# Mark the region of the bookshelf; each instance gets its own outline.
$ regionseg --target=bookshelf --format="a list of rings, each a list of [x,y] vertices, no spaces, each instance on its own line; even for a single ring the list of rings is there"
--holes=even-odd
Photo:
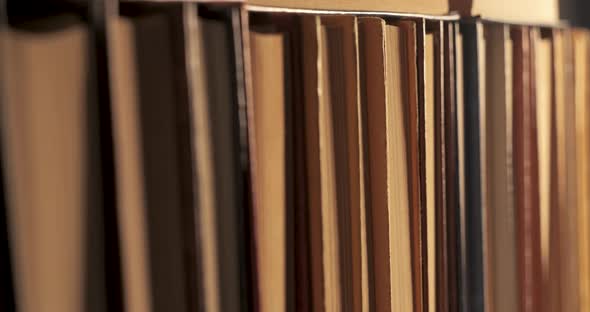
[[[0,226],[1,311],[418,311],[584,311],[590,307],[589,180],[588,74],[590,34],[574,0],[452,1],[253,0],[233,1],[1,0],[0,5]]]

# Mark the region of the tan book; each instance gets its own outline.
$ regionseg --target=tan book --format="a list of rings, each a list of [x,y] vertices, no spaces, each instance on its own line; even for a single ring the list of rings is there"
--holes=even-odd
[[[121,239],[123,278],[126,295],[124,307],[129,311],[152,311],[150,296],[151,286],[149,275],[149,255],[147,249],[148,241],[147,234],[148,230],[145,219],[145,196],[143,187],[142,159],[140,120],[137,113],[139,96],[137,71],[135,67],[136,59],[136,49],[133,39],[133,26],[131,21],[122,18],[117,21],[115,33],[113,59],[114,77],[113,91],[114,96],[113,107],[113,120],[116,170],[119,194],[118,199],[118,205],[126,209],[119,209],[119,226],[121,230]]]
[[[372,238],[375,309],[379,311],[413,311],[411,246],[410,233],[409,173],[406,134],[408,130],[407,109],[411,105],[409,84],[417,83],[408,79],[409,75],[407,38],[410,34],[403,28],[394,24],[388,24],[381,18],[360,18],[359,23],[359,51],[361,59],[361,83],[362,103],[366,108],[368,145],[368,174],[370,178],[369,189],[371,206]]]
[[[89,36],[87,27],[73,16],[62,16],[45,22],[66,25],[55,29],[37,28],[23,29],[3,29],[4,43],[2,77],[4,94],[0,114],[3,136],[2,140],[8,217],[16,300],[19,311],[75,312],[84,310],[86,221],[89,193],[88,183],[86,106],[89,94],[88,75]]]
[[[579,305],[580,311],[586,311],[590,310],[590,279],[586,278],[590,275],[590,177],[590,166],[588,163],[590,155],[590,144],[589,140],[590,132],[590,111],[588,106],[590,105],[590,90],[587,85],[590,78],[590,34],[584,30],[577,30],[573,32],[574,54],[575,88],[575,108],[577,173],[577,213],[579,266]]]
[[[323,250],[324,262],[325,306],[328,311],[344,309],[351,309],[355,311],[366,311],[369,307],[369,298],[367,246],[367,234],[365,208],[364,162],[362,150],[364,138],[358,91],[358,40],[356,18],[349,16],[327,16],[321,18],[321,25],[319,47],[320,55],[319,82],[320,146],[325,147],[320,152],[322,183],[322,210],[324,241]]]
[[[534,29],[532,36],[535,54],[533,59],[535,69],[536,81],[535,95],[536,99],[537,139],[538,152],[539,198],[540,233],[541,251],[541,260],[542,278],[545,284],[549,283],[550,266],[549,262],[551,249],[550,242],[550,215],[552,207],[551,168],[552,161],[551,156],[551,152],[555,147],[551,137],[552,121],[553,82],[552,71],[551,39],[546,34],[542,37],[539,29]]]
[[[512,157],[512,43],[509,33],[509,27],[501,24],[487,24],[484,29],[485,35],[486,60],[485,64],[486,86],[486,127],[485,131],[487,147],[486,168],[487,174],[487,206],[489,210],[488,223],[489,242],[487,253],[490,264],[491,275],[485,281],[489,296],[488,301],[492,311],[517,311],[516,244],[514,205],[514,193]]]
[[[360,1],[350,0],[331,0],[327,1],[315,0],[247,0],[247,5],[265,6],[274,7],[279,11],[286,9],[302,9],[323,10],[368,11],[382,12],[405,13],[441,15],[446,15],[449,11],[449,3],[445,0],[400,1],[386,0],[387,1],[371,0]]]
[[[285,37],[283,33],[270,31],[259,31],[251,28],[249,41],[251,50],[253,111],[251,123],[254,139],[251,156],[256,164],[252,172],[256,200],[253,207],[253,224],[256,243],[256,256],[258,296],[258,308],[262,311],[287,311],[286,248],[290,248],[286,243],[286,152],[285,97],[285,82],[284,43]]]
[[[577,209],[573,209],[577,204],[576,157],[577,159],[575,99],[574,89],[570,86],[575,86],[574,67],[574,51],[572,33],[568,30],[555,30],[553,36],[552,47],[555,81],[556,133],[558,198],[559,246],[557,251],[560,256],[559,277],[561,311],[574,311],[579,309],[579,296],[578,231],[577,227],[578,223]]]

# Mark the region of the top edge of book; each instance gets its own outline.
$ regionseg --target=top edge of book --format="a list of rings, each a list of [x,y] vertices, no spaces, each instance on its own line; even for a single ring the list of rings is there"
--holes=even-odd
[[[449,11],[448,0],[365,0],[361,1],[357,0],[246,0],[247,4],[254,6],[279,8],[284,9],[314,10],[325,11],[383,12],[410,13],[430,15],[447,15]]]
[[[552,26],[561,25],[559,10],[559,0],[449,0],[449,9],[458,12],[464,17],[478,17],[485,20],[511,24],[517,24],[540,25]]]
[[[561,19],[557,21],[545,21],[537,22],[517,20],[508,20],[504,18],[487,18],[479,16],[475,16],[471,17],[462,19],[462,22],[470,23],[481,23],[485,25],[491,25],[496,24],[508,26],[523,26],[543,28],[560,29],[566,29],[571,28],[570,24],[567,20]]]
[[[455,16],[457,11],[462,17],[479,17],[488,20],[516,24],[551,25],[560,25],[559,5],[558,0],[366,0],[362,1],[356,0],[244,0],[250,9],[256,11],[260,8],[265,8],[269,12],[271,7],[274,13],[301,11],[297,13],[313,13],[318,14],[348,11],[355,14],[368,12],[380,15],[402,15],[409,14],[413,16],[438,17],[443,16]]]
[[[300,14],[323,15],[343,15],[350,16],[352,15],[361,17],[362,16],[374,16],[386,18],[388,17],[405,18],[421,18],[443,20],[459,20],[459,15],[455,13],[448,13],[444,15],[437,15],[413,13],[397,12],[384,11],[358,10],[327,9],[290,8],[258,5],[246,4],[245,7],[247,11],[254,12],[276,14]]]
[[[517,25],[564,26],[563,20],[564,16],[560,16],[559,5],[559,0],[362,0],[227,0],[188,0],[188,2],[211,4],[219,3],[236,4],[245,4],[247,10],[257,12],[281,13],[318,14],[340,14],[420,17],[441,19],[456,19],[460,17],[475,17],[484,20]],[[155,3],[178,2],[178,0],[119,0],[123,2],[151,2]]]

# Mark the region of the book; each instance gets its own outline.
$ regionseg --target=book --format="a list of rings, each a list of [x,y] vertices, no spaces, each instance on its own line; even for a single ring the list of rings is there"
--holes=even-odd
[[[542,284],[547,285],[550,281],[550,248],[551,218],[552,198],[555,194],[552,190],[551,184],[552,162],[551,158],[555,143],[552,139],[552,112],[551,108],[553,96],[552,87],[552,75],[551,41],[550,34],[541,32],[540,30],[534,30],[532,36],[535,54],[533,59],[536,79],[535,97],[536,101],[537,143],[539,182],[539,212],[540,222],[539,226],[540,230],[541,258]]]
[[[578,231],[579,277],[579,308],[582,310],[590,308],[590,281],[583,277],[588,276],[590,268],[589,248],[587,245],[587,238],[590,236],[589,227],[588,203],[590,202],[588,196],[588,189],[589,185],[588,176],[589,167],[587,161],[589,154],[587,138],[589,129],[588,126],[588,89],[584,81],[587,81],[589,72],[588,63],[589,51],[589,38],[587,33],[580,31],[573,32],[575,80],[575,102],[576,148],[577,184],[577,217],[578,221],[577,226]]]
[[[306,185],[308,221],[308,242],[309,284],[310,290],[309,307],[310,311],[324,311],[325,307],[324,271],[323,232],[324,225],[322,215],[325,192],[322,192],[322,180],[320,145],[320,117],[319,94],[321,90],[318,86],[319,72],[319,52],[320,20],[319,16],[307,16],[301,18],[301,24],[303,77],[305,77],[303,85],[304,93],[303,101],[304,115],[305,143]]]
[[[256,197],[253,208],[255,236],[256,242],[257,280],[259,296],[258,307],[261,311],[269,311],[278,309],[283,311],[287,309],[287,283],[286,268],[287,232],[286,228],[287,218],[286,188],[287,182],[286,171],[286,145],[287,127],[285,123],[286,102],[285,85],[286,65],[283,58],[285,51],[284,43],[285,37],[283,33],[275,31],[257,31],[251,28],[250,35],[253,83],[253,110],[252,122],[255,140],[253,144],[251,157],[255,159],[256,165],[253,169],[254,190]]]
[[[590,300],[588,274],[588,142],[587,109],[588,33],[574,0],[454,1],[432,0],[388,2],[252,0],[248,1],[199,1],[195,3],[149,3],[142,1],[0,2],[0,232],[6,240],[0,247],[0,270],[5,273],[0,305],[7,310],[90,311],[113,310],[146,311],[334,311],[584,311]]]
[[[483,114],[481,109],[484,105],[484,74],[481,65],[484,59],[483,26],[480,21],[464,21],[460,25],[462,48],[462,84],[463,94],[462,103],[457,110],[462,109],[462,113],[458,111],[460,126],[464,127],[463,132],[459,134],[459,139],[464,141],[459,146],[459,152],[465,154],[460,159],[462,187],[461,195],[463,202],[461,206],[461,255],[462,259],[460,277],[461,309],[465,311],[483,311],[485,302],[484,277],[484,230],[482,226],[485,222],[482,189],[482,183],[481,130],[480,122]]]
[[[366,108],[369,164],[368,168],[370,180],[368,191],[371,195],[370,208],[373,248],[373,260],[375,307],[379,310],[413,310],[411,249],[410,230],[410,205],[408,157],[406,135],[409,126],[406,117],[407,106],[411,105],[411,85],[418,82],[412,81],[404,82],[403,75],[410,71],[411,60],[408,54],[411,33],[406,28],[411,22],[386,23],[382,18],[359,18],[359,51],[361,58],[361,80],[365,83],[361,85],[362,103]]]
[[[194,309],[197,305],[194,294],[198,290],[196,261],[194,184],[191,145],[190,105],[187,84],[184,43],[182,35],[183,20],[181,8],[166,6],[151,11],[128,14],[125,6],[116,25],[112,52],[114,89],[113,110],[119,213],[119,227],[122,244],[122,263],[125,291],[124,305],[130,310],[159,310],[169,308],[180,311]],[[159,49],[149,49],[156,45]]]
[[[531,37],[531,29],[524,27],[517,27],[512,29],[513,47],[513,67],[514,91],[513,95],[514,115],[514,149],[516,206],[518,262],[519,296],[520,310],[533,311],[540,308],[541,302],[541,260],[539,200],[539,183],[536,123],[536,87],[534,62],[535,52]]]
[[[9,230],[8,215],[5,191],[5,187],[3,179],[0,179],[0,238],[4,242],[0,247],[0,269],[5,278],[0,286],[0,290],[2,293],[0,297],[2,304],[2,309],[9,310],[15,310],[14,294],[13,267],[11,256],[12,253],[9,241]],[[4,177],[3,163],[0,159],[0,176]],[[2,146],[0,143],[0,157],[2,154],[1,150]]]
[[[457,79],[456,88],[456,109],[457,131],[456,137],[457,143],[457,155],[456,159],[457,163],[457,188],[458,206],[455,213],[456,227],[456,253],[457,259],[455,269],[456,267],[457,290],[457,307],[464,310],[467,303],[467,297],[463,295],[467,280],[466,265],[467,257],[466,230],[467,224],[465,223],[466,211],[466,195],[465,191],[466,187],[465,146],[465,117],[464,82],[463,37],[460,24],[454,26],[455,46],[455,57],[456,69],[455,71]]]
[[[319,82],[322,92],[319,99],[320,111],[320,139],[326,147],[326,152],[323,156],[321,170],[325,170],[323,176],[325,182],[326,202],[322,204],[324,223],[324,241],[334,241],[333,246],[325,244],[324,249],[326,300],[326,309],[339,309],[349,306],[356,310],[367,305],[367,288],[362,286],[368,282],[367,251],[366,242],[367,232],[366,219],[363,215],[366,206],[365,179],[361,145],[364,136],[359,104],[358,85],[358,31],[356,18],[350,17],[327,16],[321,19],[320,42],[319,53],[321,68],[319,72]]]
[[[140,136],[141,132],[138,108],[137,72],[135,68],[136,58],[135,46],[133,41],[134,31],[132,21],[120,19],[116,31],[119,39],[115,43],[115,54],[113,61],[116,70],[113,74],[121,80],[115,80],[113,120],[115,131],[116,158],[119,190],[119,205],[126,208],[120,211],[119,219],[121,231],[123,260],[123,271],[125,288],[129,297],[125,301],[126,309],[132,311],[151,310],[149,269],[148,264],[148,252],[144,246],[148,246],[147,229],[145,222],[145,197],[142,185],[142,169]]]
[[[247,202],[247,177],[248,169],[244,159],[248,152],[242,138],[244,126],[239,123],[240,114],[244,112],[243,106],[244,86],[240,84],[240,70],[238,66],[243,56],[236,52],[241,40],[241,29],[232,25],[239,24],[238,7],[231,7],[220,9],[207,7],[191,8],[184,17],[189,25],[185,31],[186,46],[192,57],[188,77],[191,82],[192,98],[191,105],[193,129],[192,140],[198,190],[198,225],[201,251],[198,253],[202,261],[200,270],[202,278],[203,306],[210,311],[238,310],[249,306],[247,282],[249,265],[248,250],[250,246],[241,244],[242,235],[246,230],[245,224],[248,219]]]
[[[86,121],[87,98],[94,85],[86,83],[90,73],[88,69],[89,37],[88,27],[76,15],[52,16],[37,24],[23,24],[5,29],[3,35],[3,82],[2,125],[3,163],[7,195],[7,219],[9,223],[9,235],[12,252],[16,305],[24,311],[79,311],[84,309],[85,244],[87,237],[85,224],[89,206],[88,199],[95,190],[88,188],[90,178],[87,163],[87,140],[91,139],[88,132]],[[62,27],[49,27],[53,21]]]
[[[424,131],[424,148],[425,186],[425,194],[426,207],[425,211],[426,223],[426,236],[424,240],[426,243],[426,258],[427,286],[426,290],[427,294],[427,311],[437,311],[437,289],[436,285],[437,277],[436,252],[437,248],[436,221],[436,187],[437,183],[435,169],[436,165],[435,154],[435,148],[437,132],[435,125],[435,110],[436,102],[438,97],[436,93],[436,62],[435,41],[436,39],[435,32],[426,32],[424,39],[424,101],[423,105]]]
[[[488,304],[491,310],[508,311],[518,311],[516,292],[518,283],[516,277],[516,229],[514,189],[513,152],[513,146],[512,61],[512,42],[508,26],[490,23],[484,26],[486,57],[485,64],[486,86],[486,126],[485,131],[487,146],[486,166],[488,174],[486,198],[489,213],[487,221],[489,243],[487,253],[491,275],[485,280],[489,295]]]
[[[577,210],[569,207],[577,207],[576,160],[577,152],[575,122],[575,89],[567,87],[574,84],[574,73],[573,69],[574,53],[571,31],[555,31],[553,35],[553,63],[555,90],[557,163],[557,180],[558,200],[557,205],[559,253],[569,257],[559,257],[559,273],[557,279],[560,286],[560,295],[559,300],[561,309],[577,309],[579,305],[579,283],[574,282],[579,278],[577,248],[578,240],[577,229]]]
[[[3,242],[0,246],[0,266],[1,274],[5,277],[0,285],[0,302],[2,302],[0,309],[10,311],[15,310],[15,286],[13,272],[14,265],[13,252],[10,241],[10,234],[7,195],[7,185],[5,179],[5,162],[3,161],[5,157],[3,152],[6,148],[3,144],[4,137],[3,134],[4,130],[0,128],[0,232],[0,238]],[[0,51],[3,51],[8,43],[6,38],[7,18],[5,12],[0,12]],[[4,88],[5,73],[1,71],[0,78],[0,105],[3,105],[5,93]],[[4,68],[4,53],[0,52],[0,68]]]
[[[458,309],[458,251],[457,247],[458,237],[458,227],[457,216],[459,209],[459,182],[457,157],[458,153],[457,136],[457,104],[458,98],[456,86],[457,82],[457,64],[455,56],[457,52],[456,43],[456,24],[451,22],[445,22],[442,27],[443,37],[443,59],[442,70],[444,74],[443,88],[444,104],[441,109],[441,140],[444,144],[441,149],[441,168],[444,172],[444,183],[441,187],[443,196],[442,201],[446,207],[440,214],[439,230],[443,232],[441,236],[445,238],[442,242],[444,246],[440,255],[442,259],[439,262],[440,272],[445,272],[445,279],[439,281],[439,287],[443,287],[446,294],[441,301],[443,310],[454,311]]]

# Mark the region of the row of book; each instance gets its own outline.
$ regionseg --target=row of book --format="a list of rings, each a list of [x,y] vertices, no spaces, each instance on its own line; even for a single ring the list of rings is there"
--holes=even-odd
[[[254,0],[250,3],[205,2],[29,1],[0,3],[0,311],[419,311],[590,311],[590,31],[556,22],[555,3],[543,0],[530,19],[517,22],[524,9],[502,10],[502,4],[474,0],[469,9],[454,1],[334,2]],[[528,1],[512,1],[516,7],[525,7]]]

